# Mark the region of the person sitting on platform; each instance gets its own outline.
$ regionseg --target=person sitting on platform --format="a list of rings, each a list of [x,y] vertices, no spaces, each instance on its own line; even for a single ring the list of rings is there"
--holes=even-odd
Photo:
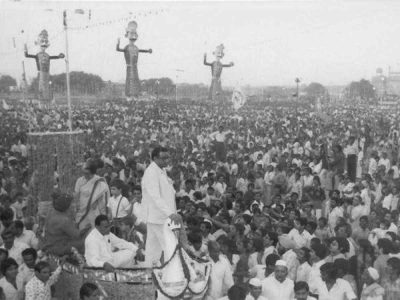
[[[132,243],[126,241],[115,236],[114,234],[110,233],[110,223],[106,215],[98,215],[95,220],[95,227],[85,239],[85,257],[89,267],[103,267],[108,272],[114,271],[114,268],[119,268],[123,267],[128,268],[133,266],[135,256],[143,256],[142,249],[140,249]]]

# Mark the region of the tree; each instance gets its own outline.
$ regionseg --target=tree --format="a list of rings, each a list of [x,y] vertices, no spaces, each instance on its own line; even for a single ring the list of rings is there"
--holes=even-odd
[[[346,92],[347,96],[348,97],[352,99],[360,98],[365,100],[374,99],[376,95],[375,92],[373,85],[367,80],[363,79],[359,80],[361,81],[355,81],[351,82],[349,86],[346,88]]]
[[[9,92],[11,87],[17,86],[17,84],[16,80],[12,77],[8,75],[2,75],[0,78],[0,92]]]
[[[323,97],[327,95],[327,91],[325,87],[322,84],[315,82],[311,83],[305,88],[305,91],[306,95],[309,99],[314,100],[320,97]]]
[[[175,85],[173,81],[169,78],[151,78],[146,80],[142,80],[142,82],[141,91],[144,92],[155,95],[163,95],[165,96],[174,94],[175,90]]]
[[[74,71],[70,73],[70,81],[71,93],[76,94],[87,94],[94,95],[100,93],[105,86],[104,82],[100,76],[83,72],[78,72]],[[65,72],[60,74],[50,76],[50,80],[52,84],[53,91],[60,93],[66,93],[66,76]],[[35,78],[31,84],[30,91],[37,91],[38,83],[38,78]]]

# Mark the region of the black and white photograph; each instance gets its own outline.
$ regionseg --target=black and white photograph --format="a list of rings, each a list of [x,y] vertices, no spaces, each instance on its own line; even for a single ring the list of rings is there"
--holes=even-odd
[[[400,1],[378,0],[156,1],[0,0],[0,300],[400,300]]]

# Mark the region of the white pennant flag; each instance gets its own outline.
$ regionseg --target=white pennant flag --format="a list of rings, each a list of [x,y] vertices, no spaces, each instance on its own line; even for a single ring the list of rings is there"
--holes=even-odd
[[[9,106],[3,98],[2,102],[2,106],[4,110],[8,110],[11,108]]]
[[[231,101],[232,101],[234,109],[237,110],[243,106],[246,101],[246,97],[245,95],[240,88],[235,88],[233,92]]]

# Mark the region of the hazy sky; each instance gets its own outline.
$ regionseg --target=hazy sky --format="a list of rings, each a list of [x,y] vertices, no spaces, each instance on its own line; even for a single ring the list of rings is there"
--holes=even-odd
[[[217,45],[221,43],[225,45],[224,63],[235,62],[235,67],[223,70],[223,85],[294,85],[294,77],[300,77],[305,84],[315,81],[328,85],[346,84],[352,81],[373,76],[377,67],[382,67],[386,73],[388,65],[400,69],[400,1],[326,1],[232,2],[129,2],[90,2],[26,1],[16,2],[0,0],[0,72],[20,78],[22,72],[23,44],[26,40],[30,53],[38,52],[34,42],[41,29],[47,29],[51,38],[48,53],[54,55],[65,51],[65,38],[62,25],[62,10],[67,9],[69,13],[69,25],[73,27],[89,25],[87,30],[69,30],[70,70],[99,74],[104,80],[125,81],[125,65],[123,54],[115,51],[116,40],[119,36],[123,47],[127,42],[124,34],[128,20],[93,27],[96,23],[116,20],[140,13],[135,19],[138,23],[138,35],[137,46],[142,49],[153,48],[153,54],[139,54],[139,75],[141,79],[160,77],[176,78],[176,69],[184,70],[179,76],[178,82],[210,83],[210,68],[203,65],[203,55],[206,51],[210,62],[213,58],[212,53]],[[36,76],[36,67],[33,59],[24,59],[28,78]],[[55,74],[66,71],[64,60],[52,61],[51,73]],[[72,14],[75,8],[87,9],[85,16]],[[89,21],[87,8],[91,10],[91,20]],[[16,42],[16,50],[13,44],[14,37]],[[160,9],[166,10],[155,14]]]

